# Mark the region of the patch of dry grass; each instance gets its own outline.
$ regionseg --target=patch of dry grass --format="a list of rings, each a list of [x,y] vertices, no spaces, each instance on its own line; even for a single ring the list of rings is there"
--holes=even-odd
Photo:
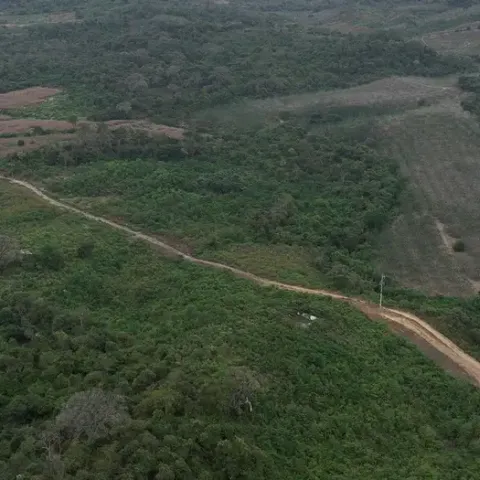
[[[464,113],[457,104],[447,102],[442,105],[417,110],[392,119],[385,130],[384,152],[397,160],[410,183],[415,205],[398,218],[381,240],[381,267],[397,278],[402,284],[432,293],[458,295],[471,294],[476,290],[480,276],[480,210],[478,206],[480,195],[480,171],[478,164],[480,149],[480,128],[475,119]],[[466,243],[466,252],[455,253],[450,245],[457,239]]]
[[[223,122],[234,119],[246,121],[250,119],[258,121],[267,121],[282,112],[296,112],[317,107],[407,107],[416,106],[421,99],[429,103],[434,103],[447,98],[456,98],[459,94],[455,77],[432,78],[414,77],[389,77],[351,88],[291,95],[260,100],[250,100],[206,110],[199,114],[199,119]]]
[[[422,42],[429,47],[443,53],[453,53],[467,55],[476,54],[480,53],[480,22],[474,22],[466,24],[451,29],[433,32],[421,37]]]
[[[214,255],[203,255],[207,259],[223,262],[230,265],[270,279],[275,279],[300,285],[322,286],[324,282],[319,271],[314,267],[311,252],[301,247],[285,245],[267,245],[269,246],[243,244],[245,245],[234,245],[219,251],[215,251]]]

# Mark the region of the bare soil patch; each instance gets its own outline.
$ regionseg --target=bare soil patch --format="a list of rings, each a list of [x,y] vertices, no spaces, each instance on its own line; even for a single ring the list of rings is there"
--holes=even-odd
[[[27,132],[37,127],[49,131],[63,131],[70,130],[74,127],[70,122],[59,120],[25,119],[16,119],[6,116],[0,118],[0,134],[15,134]],[[130,128],[147,132],[156,135],[163,135],[178,140],[183,139],[185,131],[183,128],[166,126],[167,125],[154,124],[147,121],[125,120],[113,120],[105,122],[111,129],[126,128]],[[79,128],[83,125],[94,126],[96,122],[87,122],[85,121],[78,124]]]
[[[61,92],[61,89],[46,87],[32,87],[26,89],[8,92],[9,93],[0,94],[0,109],[13,109],[42,103],[48,98]]]
[[[439,233],[443,243],[447,251],[447,252],[451,253],[453,250],[453,246],[455,242],[455,238],[452,237],[447,233],[446,226],[436,218],[435,223],[435,224]]]
[[[26,132],[37,127],[41,128],[44,130],[68,130],[72,128],[72,124],[66,121],[48,120],[26,119],[14,119],[10,118],[4,119],[0,119],[0,134],[13,134]]]
[[[72,141],[78,138],[78,129],[76,133],[64,133],[72,130],[73,126],[70,122],[54,120],[22,119],[13,119],[8,116],[4,118],[0,117],[0,135],[12,134],[16,136],[8,138],[0,138],[0,157],[11,154],[34,150],[50,144],[54,144],[60,141]],[[184,138],[185,129],[141,121],[113,120],[105,123],[112,129],[125,128],[131,128],[140,131],[145,131],[152,135],[163,135],[176,140],[180,140]],[[43,135],[21,135],[29,133],[35,132],[35,126],[51,133]],[[79,122],[79,127],[83,125],[94,126],[95,122]]]

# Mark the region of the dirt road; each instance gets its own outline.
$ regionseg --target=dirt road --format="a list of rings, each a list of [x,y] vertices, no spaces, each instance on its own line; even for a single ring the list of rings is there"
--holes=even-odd
[[[0,175],[0,179],[22,187],[28,190],[53,206],[67,210],[90,220],[104,224],[160,248],[166,253],[196,264],[230,272],[235,276],[245,278],[262,286],[273,287],[284,290],[306,294],[323,296],[346,302],[357,308],[371,319],[382,319],[392,326],[393,330],[407,336],[422,349],[425,353],[450,372],[466,376],[475,386],[480,387],[480,363],[462,350],[455,344],[420,318],[408,312],[387,308],[380,308],[374,304],[355,297],[350,297],[331,291],[320,289],[313,289],[279,282],[266,279],[245,271],[217,262],[199,259],[185,253],[153,237],[102,217],[94,215],[54,199],[30,183]]]

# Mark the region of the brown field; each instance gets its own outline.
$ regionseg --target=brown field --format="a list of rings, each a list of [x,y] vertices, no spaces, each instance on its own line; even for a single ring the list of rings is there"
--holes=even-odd
[[[49,120],[27,119],[14,119],[10,118],[4,119],[0,119],[0,134],[14,134],[26,132],[36,127],[40,127],[45,130],[57,130],[64,131],[72,128],[72,123],[65,121]]]
[[[398,161],[404,174],[409,181],[410,187],[405,203],[409,206],[381,238],[381,253],[380,268],[403,284],[434,294],[457,295],[467,295],[478,291],[480,276],[480,211],[477,204],[480,194],[480,172],[478,161],[480,149],[480,125],[453,102],[442,104],[417,110],[392,119],[384,131],[384,152]],[[456,240],[465,241],[466,251],[458,254],[452,250]]]
[[[50,97],[61,92],[61,90],[56,88],[42,87],[33,87],[1,94],[0,95],[0,109],[14,109],[27,106],[39,104],[43,102]]]
[[[5,117],[0,117],[0,135],[11,134],[16,136],[8,138],[0,138],[0,157],[10,154],[33,150],[47,145],[56,143],[60,141],[71,141],[78,137],[76,133],[64,133],[72,130],[73,126],[70,122],[64,121],[29,119],[13,119],[7,116]],[[152,135],[164,135],[173,139],[180,140],[184,138],[185,129],[141,121],[112,120],[105,123],[112,129],[123,128],[130,128],[147,132]],[[55,132],[45,135],[21,135],[31,133],[35,127],[39,127],[46,131]],[[91,127],[97,125],[93,122],[79,122],[77,131],[84,125]],[[18,142],[23,140],[24,145],[18,145]]]
[[[0,134],[17,134],[30,131],[36,127],[49,131],[64,131],[72,129],[73,125],[69,121],[55,120],[29,119],[16,119],[6,116],[0,118]],[[124,128],[130,128],[145,131],[154,134],[164,135],[177,140],[183,139],[185,130],[181,128],[152,123],[147,121],[133,120],[113,120],[105,122],[111,129]],[[83,125],[94,126],[94,122],[83,121],[78,123],[79,128]]]

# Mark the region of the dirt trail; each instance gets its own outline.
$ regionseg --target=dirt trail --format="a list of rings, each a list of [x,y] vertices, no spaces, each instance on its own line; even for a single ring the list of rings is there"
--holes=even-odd
[[[389,308],[380,308],[376,305],[358,298],[346,296],[332,291],[320,289],[314,289],[283,283],[266,279],[245,271],[217,262],[199,259],[185,253],[168,244],[148,235],[102,217],[94,215],[54,199],[30,183],[0,175],[0,179],[25,188],[51,205],[67,210],[90,220],[108,225],[113,228],[124,232],[134,237],[161,248],[166,253],[196,264],[230,272],[236,276],[244,278],[263,286],[268,286],[295,292],[328,297],[351,304],[372,319],[383,319],[393,326],[395,331],[402,331],[410,337],[428,345],[435,355],[431,355],[437,360],[442,359],[439,363],[449,370],[463,373],[475,386],[480,387],[480,363],[462,350],[450,340],[420,318],[408,312]]]

